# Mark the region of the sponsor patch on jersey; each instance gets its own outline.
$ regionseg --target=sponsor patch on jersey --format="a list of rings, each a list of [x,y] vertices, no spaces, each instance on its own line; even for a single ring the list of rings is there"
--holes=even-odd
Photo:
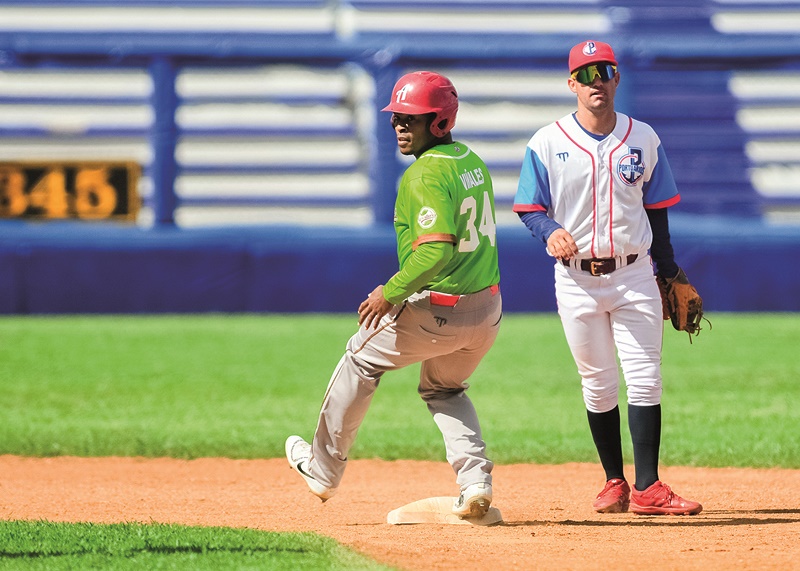
[[[629,152],[620,158],[617,164],[617,175],[623,183],[628,186],[634,186],[644,174],[645,168],[645,164],[643,161],[643,153],[642,149],[636,148],[629,148]]]
[[[418,225],[424,229],[428,229],[434,225],[437,219],[437,215],[435,211],[430,207],[424,206],[420,211],[418,217]]]

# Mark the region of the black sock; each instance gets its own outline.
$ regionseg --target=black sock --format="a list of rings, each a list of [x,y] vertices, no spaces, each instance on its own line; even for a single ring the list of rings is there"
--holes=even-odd
[[[658,472],[659,453],[661,432],[661,406],[638,406],[628,405],[628,418],[633,446],[636,475],[635,488],[641,492],[659,479]]]
[[[594,413],[587,410],[588,421],[594,442],[602,465],[605,471],[607,480],[614,478],[624,479],[623,460],[620,431],[620,419],[619,406],[605,413]]]

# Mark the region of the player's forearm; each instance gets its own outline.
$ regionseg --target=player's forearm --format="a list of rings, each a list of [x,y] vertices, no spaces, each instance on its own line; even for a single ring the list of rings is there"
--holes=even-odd
[[[667,278],[674,277],[678,271],[678,266],[674,260],[674,253],[670,238],[667,209],[665,208],[659,208],[655,209],[646,209],[646,213],[650,224],[653,236],[650,252],[658,273]]]
[[[399,272],[392,277],[384,286],[383,293],[386,300],[393,304],[399,303],[422,288],[431,281],[450,260],[453,254],[453,244],[446,242],[429,242],[422,244],[413,252]]]
[[[532,212],[520,212],[519,216],[521,220],[526,226],[534,237],[546,244],[550,236],[553,232],[561,227],[557,222],[549,217],[545,211],[534,211]]]

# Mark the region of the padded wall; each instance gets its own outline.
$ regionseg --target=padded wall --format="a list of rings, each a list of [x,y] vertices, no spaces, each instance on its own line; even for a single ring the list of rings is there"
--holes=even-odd
[[[362,229],[251,228],[194,230],[129,228],[99,224],[54,223],[45,225],[9,222],[0,224],[0,314],[219,312],[353,312],[377,283],[382,283],[396,271],[397,264],[392,228]],[[671,216],[672,237],[678,261],[703,296],[708,311],[800,311],[800,227],[771,227],[749,218],[720,218],[690,215]],[[506,311],[555,311],[551,260],[520,223],[519,228],[501,228],[499,236],[502,289]]]

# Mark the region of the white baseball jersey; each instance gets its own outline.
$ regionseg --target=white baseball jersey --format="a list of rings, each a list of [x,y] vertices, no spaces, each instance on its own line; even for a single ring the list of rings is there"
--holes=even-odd
[[[528,144],[513,208],[515,212],[544,211],[572,235],[579,249],[578,258],[605,258],[647,253],[652,240],[652,234],[644,208],[663,208],[677,203],[680,198],[672,173],[658,137],[650,126],[617,112],[617,122],[614,131],[605,138],[583,130],[572,113],[542,128],[534,134]]]

